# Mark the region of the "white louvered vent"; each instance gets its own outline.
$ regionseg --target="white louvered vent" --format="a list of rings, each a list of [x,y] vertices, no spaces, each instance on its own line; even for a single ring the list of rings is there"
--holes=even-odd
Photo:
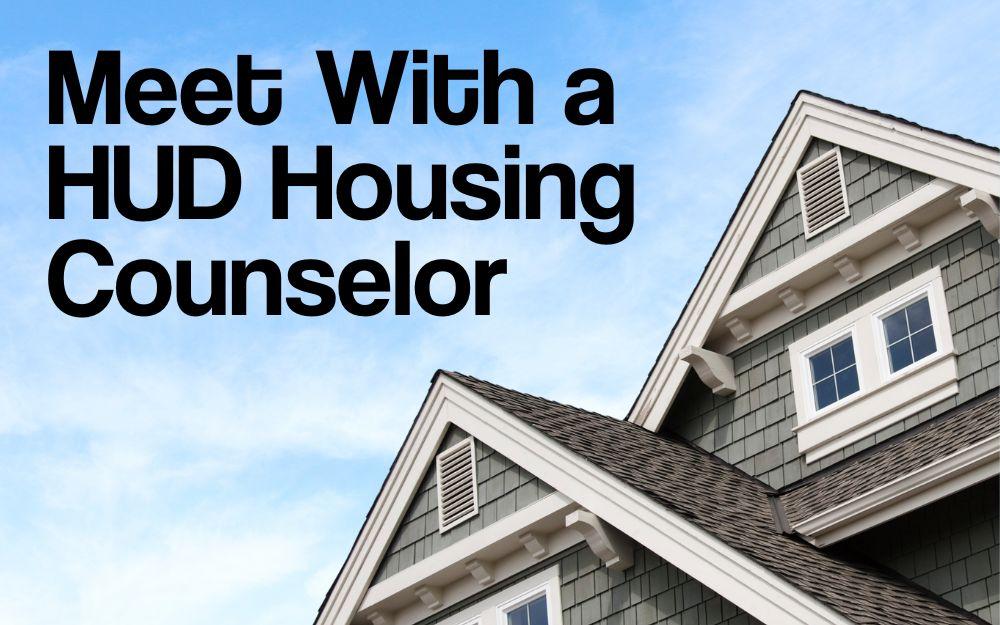
[[[798,187],[806,238],[812,237],[850,216],[840,152],[839,148],[834,148],[797,170]]]
[[[440,453],[437,457],[437,472],[439,528],[443,532],[478,514],[478,502],[476,472],[475,447],[474,439],[470,437]]]

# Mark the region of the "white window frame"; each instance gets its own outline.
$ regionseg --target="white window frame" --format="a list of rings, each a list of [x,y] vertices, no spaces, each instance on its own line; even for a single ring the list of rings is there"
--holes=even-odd
[[[957,367],[941,269],[937,266],[791,344],[789,350],[797,422],[793,429],[796,433],[800,452],[806,453],[806,463],[811,463],[958,393]],[[890,371],[882,322],[887,315],[924,296],[928,297],[936,345],[936,352],[895,372]],[[816,406],[808,357],[848,335],[852,335],[859,385],[858,391],[819,410]]]
[[[509,613],[533,601],[543,597],[546,599],[546,608],[549,623],[552,623],[553,617],[551,607],[551,600],[550,583],[546,582],[540,586],[530,590],[496,607],[497,612],[496,619],[497,625],[507,625]]]
[[[545,596],[549,625],[562,625],[561,592],[558,563],[544,570],[501,590],[477,603],[443,620],[440,625],[507,625],[506,617],[508,612],[538,597]]]
[[[840,409],[845,403],[849,403],[857,396],[864,395],[865,389],[858,354],[858,342],[856,328],[856,323],[851,325],[834,334],[827,337],[803,351],[800,360],[800,365],[803,369],[802,375],[807,385],[808,400],[812,409],[806,417],[807,419],[820,417],[829,412]],[[839,342],[847,336],[851,337],[855,355],[855,366],[858,376],[859,390],[848,396],[839,399],[821,409],[817,407],[814,386],[815,381],[813,377],[809,358]]]
[[[943,328],[948,326],[948,313],[943,290],[935,288],[933,283],[929,283],[924,286],[899,298],[873,314],[874,333],[878,350],[878,358],[881,375],[887,380],[891,380],[908,375],[914,371],[931,363],[944,351],[946,344],[951,350],[951,331],[944,332]],[[905,307],[927,296],[936,348],[935,352],[896,371],[892,372],[888,354],[888,346],[885,335],[884,319]]]

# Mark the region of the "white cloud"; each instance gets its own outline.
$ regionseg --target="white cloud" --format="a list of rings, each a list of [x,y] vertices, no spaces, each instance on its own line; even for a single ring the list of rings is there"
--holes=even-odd
[[[290,43],[254,50],[260,65],[285,67],[286,98],[283,118],[271,128],[251,129],[237,123],[206,129],[180,123],[157,128],[51,128],[44,125],[44,47],[0,61],[0,73],[4,118],[31,122],[0,131],[6,209],[0,237],[6,265],[0,284],[0,451],[5,452],[5,489],[0,495],[0,622],[16,625],[142,623],[283,625],[311,620],[437,367],[452,368],[580,406],[621,416],[628,408],[795,90],[806,87],[989,141],[1000,134],[1000,117],[990,116],[996,91],[995,3],[968,3],[959,8],[799,4],[702,6],[691,15],[651,4],[635,10],[594,3],[573,10],[541,40],[510,40],[509,48],[533,60],[524,65],[542,77],[535,101],[548,112],[534,128],[332,127],[311,50],[409,45],[383,39],[377,25],[293,36]],[[415,258],[510,258],[510,273],[496,282],[492,317],[352,319],[340,311],[325,319],[265,318],[186,319],[174,314],[140,320],[112,312],[90,320],[72,320],[54,311],[45,288],[46,263],[57,244],[82,235],[105,242],[119,261],[137,257],[172,259],[322,257],[335,264],[361,256],[386,257],[396,238],[412,238]],[[317,222],[303,213],[281,224],[268,220],[267,145],[289,142],[306,164],[313,144],[332,143],[338,165],[358,160],[415,163],[418,169],[432,162],[501,161],[503,142],[522,142],[522,162],[637,163],[637,227],[628,241],[608,249],[585,242],[577,226],[546,218],[542,222],[411,224],[390,217],[375,223]],[[45,144],[63,140],[81,152],[94,141],[134,145],[137,197],[152,178],[152,145],[204,142],[223,144],[237,153],[246,172],[243,204],[218,224],[90,222],[76,214],[61,224],[46,221]],[[618,113],[615,127],[570,129],[556,118],[563,69],[590,64],[610,68],[617,82]],[[153,43],[137,42],[126,51],[130,66],[167,63],[172,70],[232,62],[232,50],[217,50],[210,27]],[[440,31],[418,37],[473,56],[483,43]],[[91,289],[108,277],[89,273],[74,285]]]

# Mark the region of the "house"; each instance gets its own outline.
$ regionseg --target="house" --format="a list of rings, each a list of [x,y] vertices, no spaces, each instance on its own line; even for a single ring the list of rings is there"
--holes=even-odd
[[[439,372],[340,573],[319,610],[315,625],[517,625],[786,624],[1000,624],[998,480],[1000,454],[998,230],[999,149],[805,91],[795,99],[625,420],[510,390],[460,373]]]

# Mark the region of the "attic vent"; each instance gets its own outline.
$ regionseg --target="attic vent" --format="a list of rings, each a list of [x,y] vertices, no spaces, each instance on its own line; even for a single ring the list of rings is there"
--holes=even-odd
[[[798,186],[806,237],[812,237],[850,216],[845,183],[843,177],[841,156],[839,148],[834,148],[797,170]]]
[[[478,504],[474,439],[470,437],[440,453],[437,458],[439,529],[443,532],[478,514]]]

